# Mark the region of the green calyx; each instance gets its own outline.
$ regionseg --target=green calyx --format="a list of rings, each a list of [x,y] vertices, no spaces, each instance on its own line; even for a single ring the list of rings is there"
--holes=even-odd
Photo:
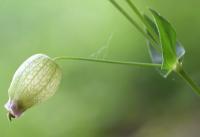
[[[49,98],[54,95],[57,90],[58,87],[61,80],[62,73],[59,67],[52,59],[45,55],[41,54],[36,54],[27,59],[17,70],[15,73],[8,91],[9,99],[9,100],[5,106],[9,113],[10,113],[15,117],[19,117],[24,111],[33,106],[48,99]]]

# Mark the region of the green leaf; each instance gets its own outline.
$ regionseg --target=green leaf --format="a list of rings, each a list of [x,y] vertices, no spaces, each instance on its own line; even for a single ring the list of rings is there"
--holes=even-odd
[[[174,29],[168,21],[166,20],[155,11],[153,10],[151,10],[152,13],[155,19],[158,31],[162,49],[162,56],[163,60],[162,65],[162,70],[164,71],[165,75],[166,76],[173,70],[175,69],[178,62],[178,59],[176,53],[176,33]]]
[[[185,54],[185,50],[181,44],[176,38],[176,33],[175,31],[168,21],[167,21],[157,13],[155,11],[151,10],[151,11],[153,14],[156,21],[156,25],[148,16],[144,15],[145,20],[147,21],[152,28],[155,33],[160,40],[160,47],[162,48],[162,52],[161,53],[154,48],[156,46],[154,45],[148,41],[149,52],[152,60],[152,62],[162,64],[162,68],[158,71],[165,77],[167,77],[173,70],[176,66],[178,62],[182,62],[184,54]],[[153,40],[153,38],[149,31],[147,29],[147,33]]]

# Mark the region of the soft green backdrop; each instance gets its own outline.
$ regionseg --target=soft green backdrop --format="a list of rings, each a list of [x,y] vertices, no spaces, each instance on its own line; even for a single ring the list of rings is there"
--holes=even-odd
[[[74,56],[81,57],[104,58],[125,61],[137,61],[150,62],[144,38],[107,0],[0,0],[0,91],[0,137],[189,137],[197,137],[200,133],[200,121],[199,117],[200,111],[200,98],[181,80],[177,76],[173,75],[166,79],[162,78],[154,69],[141,68],[133,67],[73,61],[60,61],[59,64],[63,70],[63,79],[59,90],[55,96],[46,102],[27,111],[21,118],[10,123],[6,117],[6,111],[3,107],[8,98],[7,91],[13,74],[19,65],[28,57],[36,53],[43,53],[52,57],[59,56]],[[176,29],[180,40],[185,47],[187,52],[184,63],[186,69],[197,82],[200,83],[200,63],[199,58],[200,44],[199,40],[200,32],[200,2],[196,0],[169,0],[165,1],[157,0],[135,0],[134,2],[142,12],[148,13],[148,7],[152,7],[158,11],[164,16],[169,19]],[[118,0],[129,12],[130,10],[122,0]]]

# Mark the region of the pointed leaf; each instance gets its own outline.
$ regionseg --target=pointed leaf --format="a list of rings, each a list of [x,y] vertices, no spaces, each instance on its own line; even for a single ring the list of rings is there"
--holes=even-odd
[[[164,67],[167,60],[168,62],[168,60],[164,58],[164,52],[165,54],[167,53],[163,51],[163,47],[162,49],[162,53],[161,53],[154,48],[155,46],[154,44],[154,46],[148,41],[149,52],[153,63],[156,63],[163,64]],[[172,49],[173,56],[171,57],[175,57],[175,64],[177,63],[177,59],[179,62],[182,62],[184,54],[185,54],[185,50],[183,46],[182,47],[181,43],[176,40],[176,43],[174,47],[172,47],[173,51]],[[148,16],[144,15],[145,20],[147,21],[154,31],[156,35],[157,34],[159,38],[159,33],[158,29],[156,25]],[[167,77],[169,73],[173,70],[173,64],[171,69],[171,67],[168,68],[170,69],[167,69],[163,67],[162,68],[162,69],[158,71],[165,77]],[[168,26],[172,26],[165,20],[162,16],[162,20],[168,24]],[[147,29],[147,34],[151,37],[153,38],[151,34],[150,34],[148,30]],[[172,28],[173,31],[173,28],[171,27],[168,28]],[[174,50],[175,51],[175,55],[174,52]],[[175,50],[174,49],[175,46]]]

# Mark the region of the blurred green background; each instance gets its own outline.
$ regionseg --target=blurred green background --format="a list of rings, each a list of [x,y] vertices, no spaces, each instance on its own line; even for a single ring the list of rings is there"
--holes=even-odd
[[[43,53],[52,57],[61,56],[75,56],[80,57],[103,58],[124,61],[135,61],[150,62],[144,37],[106,0],[11,0],[0,0],[0,76],[0,102],[1,106],[0,113],[0,137],[189,137],[198,137],[200,133],[200,109],[200,98],[181,80],[176,76],[172,74],[169,78],[164,79],[153,69],[114,65],[74,61],[58,61],[63,70],[63,76],[62,83],[59,90],[55,96],[46,102],[30,109],[20,118],[11,123],[7,120],[6,111],[3,106],[7,100],[7,90],[13,75],[15,71],[22,62],[30,56],[37,53]],[[169,0],[165,1],[157,0],[134,0],[134,2],[142,12],[148,13],[148,7],[156,9],[172,23],[176,29],[180,40],[185,47],[187,52],[184,61],[184,65],[189,74],[200,84],[200,77],[199,46],[200,26],[200,2],[196,0]],[[129,11],[128,6],[121,0],[118,1]]]

